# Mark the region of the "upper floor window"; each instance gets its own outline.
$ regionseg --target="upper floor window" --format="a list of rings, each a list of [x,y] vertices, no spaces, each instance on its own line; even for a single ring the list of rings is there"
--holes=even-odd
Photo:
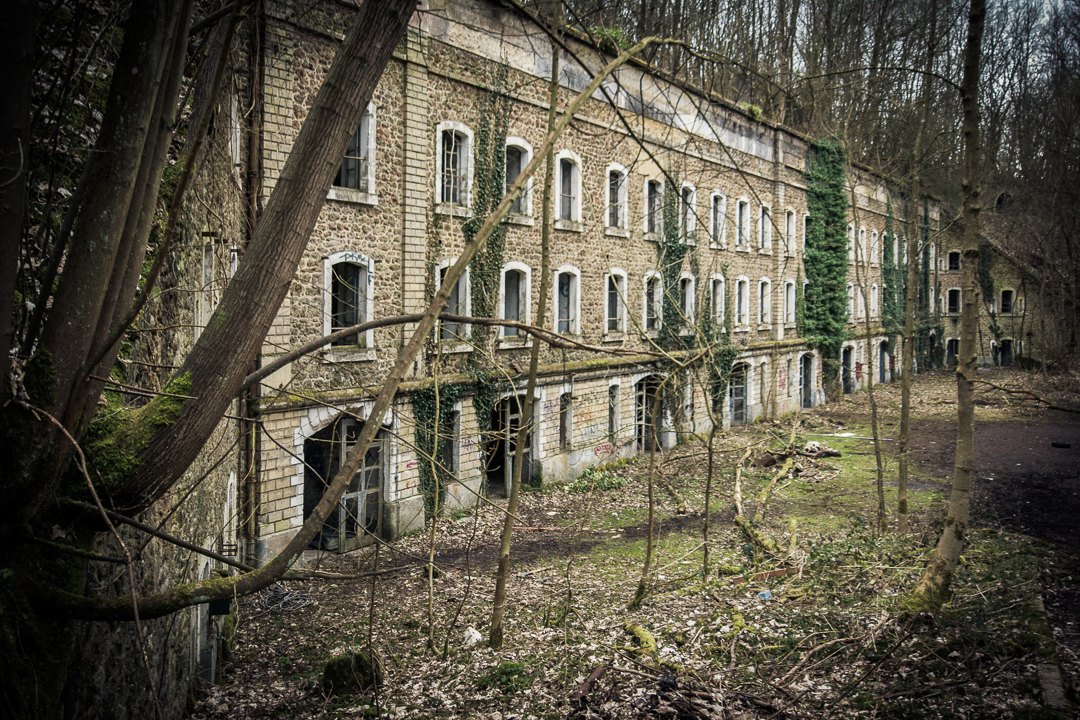
[[[725,315],[726,295],[725,278],[721,275],[714,275],[711,279],[709,297],[712,318],[722,327],[725,323]]]
[[[877,318],[879,313],[879,290],[878,285],[875,284],[871,286],[870,303],[870,318]]]
[[[686,244],[694,244],[696,240],[696,190],[693,185],[686,184],[681,187],[680,192],[679,219],[679,232],[680,240]]]
[[[866,299],[864,290],[862,285],[858,285],[856,288],[857,297],[856,302],[856,314],[859,319],[864,319],[866,315]]]
[[[770,252],[772,239],[772,223],[771,212],[768,207],[763,205],[760,210],[759,225],[759,234],[758,249],[762,252]]]
[[[564,266],[555,271],[554,291],[555,295],[555,332],[566,334],[580,334],[579,310],[580,306],[579,290],[580,274],[576,267]]]
[[[505,192],[509,191],[531,159],[532,155],[531,145],[523,139],[515,137],[508,137],[506,141],[505,158]],[[527,216],[531,215],[531,180],[525,184],[518,196],[510,206],[510,215]]]
[[[354,252],[338,252],[324,259],[324,322],[323,333],[327,335],[372,319],[374,268],[372,259]],[[332,346],[351,346],[370,347],[373,343],[373,330],[354,334],[333,341]]]
[[[950,251],[947,256],[947,271],[961,271],[961,253],[958,251]]]
[[[855,317],[855,292],[854,285],[849,283],[846,288],[847,294],[847,317],[849,322],[853,321]]]
[[[796,321],[796,288],[794,280],[789,280],[785,282],[784,291],[784,323],[787,325],[793,325]]]
[[[736,230],[737,234],[736,241],[736,246],[745,249],[749,244],[750,223],[749,212],[750,208],[749,201],[745,199],[741,199],[737,201],[736,214]]]
[[[581,199],[581,167],[580,160],[572,151],[564,150],[556,155],[556,165],[557,220],[567,223],[580,223],[582,218]]]
[[[1014,301],[1015,295],[1013,290],[1002,290],[1000,300],[1000,314],[1010,314],[1014,312]]]
[[[443,312],[450,315],[461,315],[466,316],[470,314],[468,271],[467,268],[452,289]],[[464,323],[457,321],[444,321],[440,323],[439,338],[443,340],[464,340],[469,327]],[[443,285],[450,267],[457,260],[450,260],[442,262],[437,271],[437,291]]]
[[[694,321],[695,309],[695,281],[692,275],[685,274],[680,277],[678,286],[679,296],[679,309],[681,314],[682,326],[687,327],[692,325]]]
[[[450,120],[437,125],[437,140],[438,144],[436,173],[437,195],[438,202],[448,206],[469,207],[471,203],[472,159],[472,131],[465,125]]]
[[[626,290],[627,284],[625,271],[613,269],[606,275],[605,304],[605,333],[621,333],[626,331]]]
[[[796,230],[795,213],[791,210],[787,210],[785,214],[784,247],[784,251],[786,255],[790,255],[794,254],[796,245]]]
[[[877,231],[872,231],[871,234],[870,259],[871,263],[878,266],[881,262],[881,246],[880,237]]]
[[[726,240],[726,196],[722,193],[712,193],[710,200],[710,242],[712,246],[717,247],[725,246]]]
[[[506,264],[502,271],[502,279],[500,291],[502,314],[502,319],[525,323],[529,323],[530,309],[530,268],[522,263],[512,262]],[[501,334],[505,337],[515,337],[523,334],[522,330],[516,327],[503,326]]]
[[[854,263],[855,259],[855,228],[853,224],[848,224],[847,229],[847,237],[848,259],[848,263]]]
[[[858,253],[857,257],[858,261],[864,264],[868,263],[867,246],[867,234],[865,228],[859,228],[859,240]]]
[[[658,180],[652,179],[646,179],[644,188],[644,232],[649,235],[654,235],[662,231],[663,189],[662,183]]]
[[[374,168],[375,116],[374,106],[370,104],[365,111],[358,126],[349,139],[337,174],[332,187],[359,193],[374,193]],[[340,197],[336,199],[349,199]]]
[[[950,288],[947,292],[947,305],[946,312],[951,315],[959,314],[961,310],[961,290],[958,288]]]
[[[626,186],[627,176],[625,169],[621,165],[613,164],[607,167],[605,223],[608,229],[626,230],[627,226],[627,190]]]
[[[758,321],[759,325],[767,325],[771,323],[771,283],[767,278],[763,278],[759,281],[758,306],[759,310]]]
[[[647,332],[660,330],[662,314],[662,285],[660,276],[654,272],[645,276],[644,289],[644,327]]]
[[[737,279],[735,289],[735,324],[739,326],[745,326],[749,324],[749,279],[745,277],[741,277]]]

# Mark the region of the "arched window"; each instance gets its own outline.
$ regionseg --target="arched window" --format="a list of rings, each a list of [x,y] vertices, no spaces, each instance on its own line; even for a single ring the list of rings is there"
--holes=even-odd
[[[725,325],[726,302],[726,283],[723,275],[714,274],[710,279],[710,291],[709,295],[711,314],[716,323],[722,327]]]
[[[785,213],[784,242],[784,251],[786,255],[794,255],[796,246],[796,224],[794,211],[788,209]]]
[[[469,293],[469,272],[467,268],[453,287],[443,312],[447,314],[469,316],[471,311]],[[469,325],[456,321],[440,322],[439,335],[440,340],[465,340],[468,333]],[[449,259],[439,264],[436,273],[436,291],[442,286],[449,269],[457,259]]]
[[[623,231],[627,230],[627,170],[621,165],[613,163],[606,168],[605,199],[605,221],[607,229]]]
[[[760,209],[759,220],[759,229],[758,250],[761,252],[771,252],[772,246],[772,224],[771,211],[768,206],[762,205]]]
[[[325,335],[371,320],[373,305],[374,262],[371,258],[356,252],[339,252],[324,258],[324,316],[323,331]],[[373,346],[373,329],[341,338],[332,343],[333,347],[356,346],[364,348]]]
[[[644,276],[643,325],[646,332],[654,332],[660,329],[662,321],[663,288],[660,275],[654,271],[651,271]]]
[[[653,238],[662,231],[663,215],[663,185],[660,180],[648,178],[644,182],[643,211],[644,209],[643,229],[647,237]]]
[[[690,184],[683,184],[680,189],[679,218],[679,238],[685,244],[694,245],[696,241],[696,188]]]
[[[556,175],[556,227],[562,229],[579,229],[582,218],[582,177],[581,160],[576,154],[569,150],[562,150],[555,157]]]
[[[769,325],[771,322],[771,281],[767,278],[760,278],[758,286],[758,321],[759,325]]]
[[[445,121],[436,126],[437,147],[436,166],[436,202],[450,208],[467,208],[471,206],[472,162],[472,147],[473,135],[472,130],[462,123],[451,121]]]
[[[620,269],[612,269],[605,275],[605,289],[604,322],[605,333],[616,334],[626,332],[626,302],[627,284],[626,273]]]
[[[785,282],[784,291],[784,321],[785,325],[794,325],[796,320],[795,308],[796,302],[796,294],[795,281],[790,279]]]
[[[687,329],[693,325],[695,314],[695,302],[696,284],[694,276],[688,273],[683,273],[680,277],[678,287],[679,296],[678,299],[682,326]]]
[[[736,249],[748,250],[750,242],[750,205],[748,200],[744,198],[740,198],[737,202],[736,209]]]
[[[528,324],[530,320],[531,274],[529,266],[519,262],[510,262],[503,266],[500,290],[500,298],[501,318]],[[516,327],[502,326],[502,333],[503,337],[514,337],[523,335],[523,331]]]
[[[505,153],[505,190],[508,191],[532,158],[532,147],[527,141],[518,137],[507,137]],[[532,182],[530,178],[526,183],[521,192],[511,205],[510,214],[520,216],[531,216],[532,212],[531,199]]]
[[[726,207],[727,199],[725,194],[721,192],[713,192],[710,197],[710,244],[714,247],[726,247]]]
[[[736,326],[740,326],[744,329],[749,323],[749,306],[750,302],[749,287],[749,280],[746,276],[741,276],[736,280],[735,295],[735,322]]]
[[[576,335],[581,333],[580,320],[580,299],[579,295],[580,281],[580,271],[575,267],[567,265],[559,268],[555,271],[553,287],[554,294],[555,322],[555,331],[559,333]]]

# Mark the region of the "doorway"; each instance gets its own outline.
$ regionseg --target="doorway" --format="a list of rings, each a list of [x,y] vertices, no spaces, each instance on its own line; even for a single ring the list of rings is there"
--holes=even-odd
[[[879,383],[883,384],[889,381],[889,364],[890,360],[889,345],[887,341],[882,341],[879,346],[879,356],[878,365]]]
[[[842,377],[842,389],[845,394],[852,393],[855,389],[855,385],[853,371],[853,359],[854,349],[851,347],[845,347],[842,351],[841,363]]]
[[[491,419],[491,433],[485,445],[485,468],[487,493],[489,497],[508,497],[512,482],[514,463],[518,434],[521,424],[523,407],[526,400],[525,396],[511,396],[499,401],[492,410]],[[534,433],[531,429],[525,436],[525,445],[523,449],[521,481],[524,486],[532,483],[532,450]]]
[[[813,407],[813,355],[810,353],[805,353],[800,358],[799,381],[800,406],[803,408],[809,408]]]
[[[959,340],[956,338],[948,338],[946,345],[946,362],[948,367],[953,367],[957,365],[958,360]]]
[[[368,543],[382,534],[382,490],[387,433],[381,428],[365,451],[361,464],[339,501],[336,511],[331,512],[319,534],[312,540],[310,547],[341,552],[349,551]],[[304,519],[311,515],[339,468],[343,466],[348,453],[354,446],[364,427],[364,422],[351,418],[342,418],[308,438],[304,445],[305,474],[304,491]]]
[[[1001,339],[999,347],[999,359],[1000,365],[1005,367],[1013,365],[1013,341],[1010,339]]]
[[[730,376],[728,397],[729,401],[729,409],[732,425],[742,425],[748,421],[747,399],[747,365],[741,364],[733,367]]]
[[[663,414],[661,394],[661,378],[654,376],[649,376],[640,380],[635,386],[635,436],[638,449],[643,452],[650,452],[661,448],[659,436],[661,431],[659,421]]]

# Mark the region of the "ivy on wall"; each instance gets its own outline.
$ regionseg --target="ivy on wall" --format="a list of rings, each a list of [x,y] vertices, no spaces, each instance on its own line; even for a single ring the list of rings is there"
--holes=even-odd
[[[693,331],[687,325],[679,304],[680,292],[680,278],[684,259],[688,252],[688,245],[680,238],[679,210],[680,204],[678,175],[673,174],[664,188],[661,231],[656,237],[657,269],[660,274],[663,300],[660,326],[658,336],[658,344],[662,349],[671,351],[685,349],[691,345],[694,339],[692,335],[683,333],[683,329]]]
[[[902,334],[904,326],[904,316],[907,291],[906,266],[903,255],[897,257],[899,247],[906,242],[905,238],[896,238],[896,226],[891,196],[887,200],[884,238],[882,273],[883,278],[882,309],[882,320],[890,352],[894,354],[896,337]]]
[[[445,499],[447,485],[455,480],[453,469],[445,467],[438,461],[446,444],[454,442],[454,405],[467,391],[467,385],[460,383],[430,385],[414,392],[411,397],[415,424],[415,441],[420,458],[418,466],[421,490],[424,500],[426,517],[430,519],[434,515],[437,508],[441,508]]]
[[[839,378],[839,362],[841,346],[846,337],[847,218],[846,167],[846,153],[841,143],[834,139],[812,141],[806,167],[807,203],[810,221],[805,244],[804,263],[808,283],[801,305],[802,326],[800,330],[809,347],[819,350],[823,360],[823,381],[826,388],[835,388]]]

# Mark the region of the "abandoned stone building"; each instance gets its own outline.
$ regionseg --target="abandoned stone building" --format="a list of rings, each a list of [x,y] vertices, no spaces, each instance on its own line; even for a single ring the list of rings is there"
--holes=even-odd
[[[797,311],[805,276],[803,254],[809,220],[805,191],[809,140],[634,62],[620,68],[589,101],[556,143],[547,328],[580,344],[576,349],[542,347],[533,427],[525,453],[525,478],[553,482],[573,478],[591,465],[677,442],[688,434],[780,415],[822,402],[821,357],[799,337]],[[521,10],[491,0],[429,1],[418,10],[344,156],[301,265],[261,353],[263,364],[308,341],[360,322],[422,311],[464,244],[463,228],[494,178],[514,180],[544,141],[553,45]],[[415,366],[349,491],[318,542],[325,549],[349,549],[376,535],[389,538],[424,527],[426,469],[435,454],[448,510],[474,505],[479,494],[501,495],[509,484],[531,339],[515,327],[487,328],[444,322]],[[230,506],[244,521],[231,523],[223,543],[256,561],[278,551],[298,529],[366,418],[374,391],[411,331],[410,325],[389,325],[335,343],[274,373],[237,414],[258,420],[238,431],[239,481],[230,475]],[[222,102],[214,138],[233,186],[254,177],[252,209],[268,197],[347,25],[349,9],[341,4],[279,1],[262,5],[260,42],[238,56],[232,94]],[[848,336],[840,357],[844,391],[895,377],[894,339],[882,329],[884,257],[904,252],[898,234],[888,235],[890,204],[900,191],[868,168],[849,171]],[[472,266],[453,291],[447,312],[533,322],[541,288],[542,168],[505,220],[495,265]],[[224,214],[189,227],[188,266],[202,269],[189,307],[196,326],[205,323],[235,264],[243,261],[243,219]],[[681,338],[683,348],[703,345],[702,319],[730,339],[737,355],[721,398],[706,373],[658,357],[665,337]],[[606,56],[594,46],[573,36],[559,55],[560,104],[582,91]],[[435,452],[423,452],[419,432],[434,423],[428,399],[435,384],[443,388]],[[660,263],[661,246],[673,242],[681,248],[678,267]],[[939,204],[928,202],[927,215],[934,240],[941,225]],[[1017,288],[1001,299],[1015,313],[1023,303]],[[1002,337],[995,346],[999,359],[1012,351]],[[492,142],[499,144],[497,173],[490,162]],[[953,299],[950,289],[942,296],[947,316]],[[952,264],[939,270],[947,286]]]

